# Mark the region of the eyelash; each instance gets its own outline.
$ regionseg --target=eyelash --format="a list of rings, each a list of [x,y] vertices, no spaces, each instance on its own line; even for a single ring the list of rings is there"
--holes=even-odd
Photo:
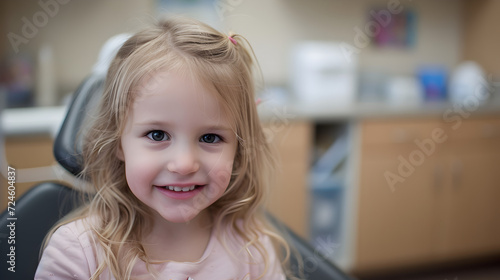
[[[165,141],[170,139],[169,135],[165,132],[160,130],[151,130],[153,131],[149,131],[146,135],[149,139],[155,142]],[[153,139],[153,133],[159,133],[157,132],[162,133],[162,138],[161,140],[157,140]],[[168,139],[163,139],[166,137]]]
[[[203,141],[204,143],[213,144],[218,143],[223,141],[222,137],[216,134],[210,133],[209,134],[205,134],[200,137],[200,141],[206,136],[210,135],[211,136],[215,136],[216,138],[217,139],[213,141],[215,142],[207,142]]]
[[[160,142],[170,140],[170,136],[165,132],[160,130],[152,130],[147,133],[146,136],[147,137],[151,140],[155,142]],[[209,133],[202,135],[200,138],[200,142],[211,144],[220,143],[218,142],[224,141],[222,137],[219,135],[211,133]],[[210,135],[211,136],[215,136],[216,139],[212,142],[206,142],[203,138]],[[160,140],[157,140],[153,139],[153,134],[158,132],[162,133],[162,136]]]

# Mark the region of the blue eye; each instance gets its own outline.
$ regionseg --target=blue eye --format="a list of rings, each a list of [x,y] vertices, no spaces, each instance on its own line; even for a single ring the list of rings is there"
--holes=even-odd
[[[167,134],[163,131],[159,130],[155,130],[150,132],[146,135],[149,139],[150,139],[154,141],[164,141],[169,140],[169,138]]]
[[[221,139],[218,135],[214,134],[204,134],[200,139],[201,142],[210,143],[217,143],[221,141]]]

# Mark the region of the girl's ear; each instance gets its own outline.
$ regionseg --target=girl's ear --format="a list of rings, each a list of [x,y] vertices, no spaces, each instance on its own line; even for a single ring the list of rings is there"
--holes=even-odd
[[[117,158],[122,161],[126,161],[124,159],[124,155],[121,143],[121,141],[119,141],[118,144],[118,146],[116,150],[116,154],[115,152]]]

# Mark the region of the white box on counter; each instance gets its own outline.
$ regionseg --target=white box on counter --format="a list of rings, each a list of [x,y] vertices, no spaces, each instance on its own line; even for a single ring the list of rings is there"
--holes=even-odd
[[[357,83],[357,55],[350,53],[347,57],[345,49],[345,44],[333,42],[318,42],[310,41],[297,44],[292,52],[291,63],[291,88],[299,102],[305,102],[309,104],[319,104],[333,107],[351,105],[356,101]]]

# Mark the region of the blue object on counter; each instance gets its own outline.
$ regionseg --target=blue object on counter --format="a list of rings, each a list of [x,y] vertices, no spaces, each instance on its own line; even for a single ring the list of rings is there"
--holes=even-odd
[[[443,67],[439,66],[427,66],[425,67],[421,67],[418,71],[418,77],[423,87],[425,96],[424,97],[424,101],[445,101],[447,98],[447,71]]]

